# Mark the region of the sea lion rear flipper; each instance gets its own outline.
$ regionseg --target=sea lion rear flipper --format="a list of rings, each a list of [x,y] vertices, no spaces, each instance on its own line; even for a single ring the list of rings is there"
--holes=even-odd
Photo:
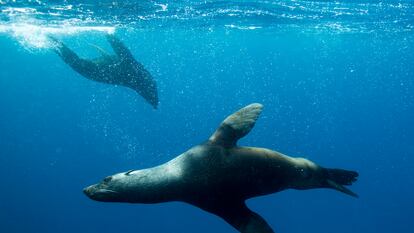
[[[326,170],[325,168],[326,180],[325,187],[331,188],[336,190],[354,197],[358,197],[358,195],[347,188],[343,186],[346,185],[350,185],[357,180],[357,178],[359,174],[357,172],[340,169],[331,169],[327,168]]]
[[[226,203],[220,206],[215,210],[209,212],[217,215],[224,219],[224,220],[235,228],[242,233],[275,233],[272,229],[268,224],[261,216],[254,212],[249,209],[244,202],[239,202],[237,203]]]
[[[253,103],[239,110],[226,118],[215,132],[209,139],[210,142],[224,146],[235,146],[238,140],[248,134],[253,127],[261,112],[263,107],[263,105],[257,103]]]

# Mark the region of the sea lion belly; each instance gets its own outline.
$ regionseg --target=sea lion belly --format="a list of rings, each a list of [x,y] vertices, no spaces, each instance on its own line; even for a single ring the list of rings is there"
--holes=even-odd
[[[285,189],[290,177],[285,175],[296,170],[292,168],[290,162],[282,157],[279,158],[272,155],[271,150],[267,153],[256,148],[242,147],[226,148],[219,146],[205,144],[193,148],[182,155],[181,165],[185,171],[181,182],[186,183],[183,186],[190,197],[186,197],[183,199],[193,199],[195,195],[197,199],[208,198],[210,199],[215,198],[219,199],[228,197],[246,199],[254,196],[270,194]]]

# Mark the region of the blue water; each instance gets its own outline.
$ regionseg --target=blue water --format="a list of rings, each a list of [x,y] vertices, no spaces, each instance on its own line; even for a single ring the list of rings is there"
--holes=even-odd
[[[233,228],[217,217],[183,203],[168,203],[152,205],[101,203],[89,200],[82,192],[83,188],[117,172],[154,166],[163,163],[208,138],[224,117],[241,107],[253,102],[259,102],[266,106],[254,129],[239,144],[271,148],[292,156],[304,156],[324,166],[360,171],[360,179],[350,188],[361,196],[356,199],[331,190],[286,191],[249,200],[249,207],[262,215],[275,230],[282,233],[317,232],[349,233],[412,232],[414,205],[414,5],[413,1],[302,1],[188,1],[74,1],[0,1],[0,178],[0,233],[69,232],[236,232]],[[90,43],[109,49],[103,33],[114,33],[130,48],[135,57],[152,73],[158,84],[160,100],[159,109],[155,110],[131,89],[92,82],[76,73],[51,51],[47,36],[52,35],[62,40],[84,57],[99,56]]]

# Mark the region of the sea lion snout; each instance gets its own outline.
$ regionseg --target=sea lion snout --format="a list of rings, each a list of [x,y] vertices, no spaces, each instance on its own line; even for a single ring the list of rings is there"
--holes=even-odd
[[[96,188],[95,186],[97,185],[92,185],[90,186],[89,186],[83,189],[83,193],[90,198],[93,199],[94,195],[96,192]]]
[[[83,189],[83,193],[88,196],[92,194],[94,192],[92,191],[95,185],[90,185],[92,186],[89,186]]]

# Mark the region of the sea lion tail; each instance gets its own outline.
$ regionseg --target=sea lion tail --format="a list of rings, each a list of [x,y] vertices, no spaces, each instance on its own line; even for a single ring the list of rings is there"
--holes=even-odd
[[[358,197],[358,195],[347,188],[343,186],[346,185],[350,185],[357,180],[357,178],[359,174],[357,172],[340,169],[326,169],[326,187],[331,188],[349,195],[354,197]]]

